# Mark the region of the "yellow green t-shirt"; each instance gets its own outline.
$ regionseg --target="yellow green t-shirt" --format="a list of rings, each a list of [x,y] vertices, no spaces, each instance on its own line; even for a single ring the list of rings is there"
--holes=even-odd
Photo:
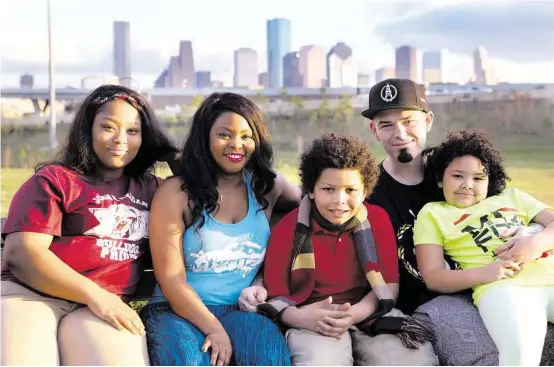
[[[515,188],[508,188],[498,195],[492,196],[468,208],[458,208],[445,202],[435,202],[426,204],[419,213],[414,228],[414,245],[435,244],[443,246],[444,252],[460,265],[461,269],[470,269],[486,265],[494,261],[494,251],[505,242],[498,236],[506,229],[514,226],[523,225],[527,226],[538,213],[545,209],[553,209],[529,195]],[[523,270],[513,277],[474,287],[473,298],[476,305],[484,292],[496,286],[515,285],[521,286],[554,285],[554,256],[550,256],[529,262]]]

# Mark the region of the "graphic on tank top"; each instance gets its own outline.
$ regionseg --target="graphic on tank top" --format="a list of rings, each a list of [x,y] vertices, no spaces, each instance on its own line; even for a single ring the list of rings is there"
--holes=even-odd
[[[208,243],[204,240],[202,248],[197,251],[190,254],[187,260],[187,270],[195,272],[211,272],[215,273],[232,272],[237,272],[244,278],[261,264],[265,256],[266,248],[258,243],[257,239],[250,232],[236,237],[226,237],[227,244],[222,248],[216,245],[212,251]],[[211,240],[216,242],[216,239]]]

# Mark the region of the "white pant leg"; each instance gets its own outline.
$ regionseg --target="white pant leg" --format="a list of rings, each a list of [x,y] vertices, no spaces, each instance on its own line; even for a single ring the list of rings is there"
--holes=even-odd
[[[533,287],[499,286],[485,293],[479,301],[478,308],[484,323],[499,351],[499,365],[534,366],[539,365],[547,327],[547,302],[545,288],[539,286]]]

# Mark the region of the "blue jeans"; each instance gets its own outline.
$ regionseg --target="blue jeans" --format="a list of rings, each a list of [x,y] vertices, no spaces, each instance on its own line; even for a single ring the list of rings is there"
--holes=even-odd
[[[237,305],[208,305],[208,309],[214,314],[224,327],[230,339],[233,350],[233,356],[230,362],[238,366],[253,365],[291,365],[290,355],[283,335],[275,323],[260,314],[239,311]],[[204,354],[201,349],[205,339],[205,335],[191,323],[174,313],[168,302],[146,304],[140,313],[146,329],[148,351],[151,365],[157,365],[210,366],[210,350]]]

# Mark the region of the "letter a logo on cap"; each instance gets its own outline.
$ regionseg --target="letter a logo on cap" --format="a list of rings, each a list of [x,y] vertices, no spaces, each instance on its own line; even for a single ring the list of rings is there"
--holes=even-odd
[[[380,95],[383,101],[388,102],[390,102],[394,100],[397,96],[397,90],[395,86],[388,83],[381,89]]]

